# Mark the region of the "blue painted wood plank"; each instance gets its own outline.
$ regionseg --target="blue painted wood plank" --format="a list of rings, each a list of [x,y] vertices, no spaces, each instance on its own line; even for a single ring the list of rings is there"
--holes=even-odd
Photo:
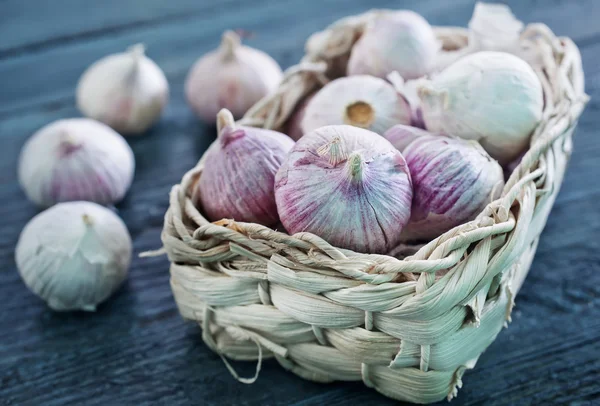
[[[66,0],[44,1],[3,0],[0,4],[0,33],[9,35],[0,35],[0,58],[25,52],[30,52],[40,48],[60,45],[63,42],[75,41],[133,30],[158,24],[195,18],[204,14],[214,15],[215,11],[225,9],[232,4],[248,8],[250,4],[241,4],[235,0],[208,1],[190,0],[165,1],[161,0],[105,0],[101,2],[88,2],[76,0]]]

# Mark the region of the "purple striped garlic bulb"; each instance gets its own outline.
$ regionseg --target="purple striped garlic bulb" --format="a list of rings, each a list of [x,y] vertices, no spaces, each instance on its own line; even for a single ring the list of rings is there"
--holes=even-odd
[[[302,129],[305,134],[323,126],[346,124],[370,130],[381,135],[392,126],[398,124],[411,124],[411,109],[408,103],[396,90],[391,84],[382,79],[365,75],[356,76],[344,77],[334,80],[326,85],[311,99],[306,108],[302,122]]]
[[[274,194],[274,178],[286,155],[295,143],[285,134],[274,131],[252,127],[236,126],[231,112],[223,108],[218,114],[217,121],[219,134],[217,139],[206,152],[204,158],[204,168],[192,197],[193,201],[202,208],[207,217],[212,221],[228,218],[243,222],[252,222],[270,226],[279,222]]]
[[[403,152],[408,146],[410,144],[417,139],[424,137],[430,137],[434,135],[420,128],[415,127],[406,125],[399,124],[392,127],[387,131],[383,135],[393,146],[401,152]]]
[[[60,119],[45,126],[32,135],[23,147],[19,158],[18,175],[20,184],[28,198],[39,206],[46,207],[62,202],[84,200],[106,205],[118,202],[123,198],[132,182],[135,164],[133,152],[123,137],[106,125],[91,119],[84,118]]]
[[[476,142],[442,136],[421,137],[414,141],[403,151],[412,177],[414,191],[411,220],[405,229],[403,240],[425,240],[432,239],[457,226],[474,219],[497,195],[501,191],[504,181],[502,167]]]
[[[318,235],[335,246],[365,253],[386,253],[400,241],[401,231],[410,218],[412,191],[411,179],[404,157],[387,140],[370,131],[346,125],[322,127],[305,135],[298,141],[277,173],[275,187],[275,195],[278,211],[283,225],[289,233],[308,232]]]
[[[424,18],[415,12],[404,10],[391,13],[376,14],[367,24],[364,32],[352,49],[348,65],[348,75],[369,75],[384,78],[393,71],[397,71],[405,79],[415,79],[427,75],[435,66],[436,58],[440,45],[432,28]]]

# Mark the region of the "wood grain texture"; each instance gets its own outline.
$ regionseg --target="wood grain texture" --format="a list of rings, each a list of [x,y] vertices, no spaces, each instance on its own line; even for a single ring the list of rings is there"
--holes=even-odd
[[[74,90],[79,76],[92,61],[140,41],[148,45],[148,53],[165,71],[171,86],[171,101],[161,122],[141,138],[129,138],[137,163],[135,180],[127,199],[116,208],[133,234],[135,253],[157,247],[169,190],[198,159],[213,139],[215,129],[196,120],[183,100],[183,80],[194,59],[217,45],[222,30],[239,27],[256,33],[247,43],[271,53],[285,69],[301,58],[305,38],[338,18],[374,7],[409,8],[421,13],[434,24],[467,25],[475,1],[410,0],[360,0],[307,2],[299,0],[269,0],[248,2],[240,0],[205,1],[107,0],[103,2],[12,0],[0,1],[0,299],[0,403],[8,405],[192,405],[299,405],[396,404],[356,383],[322,385],[308,382],[282,370],[275,362],[265,362],[259,381],[250,386],[237,383],[228,373],[219,357],[204,347],[199,327],[184,322],[179,316],[168,285],[168,261],[164,258],[134,258],[128,283],[95,314],[54,314],[25,288],[16,271],[13,252],[20,230],[38,210],[25,199],[16,182],[16,162],[21,145],[36,129],[59,118],[78,116],[74,103]],[[512,0],[507,2],[522,21],[543,21],[558,34],[571,36],[581,46],[591,101],[579,124],[569,171],[543,235],[530,274],[518,297],[512,323],[481,357],[476,369],[465,374],[465,385],[453,405],[522,405],[559,404],[588,405],[600,403],[600,188],[600,139],[597,135],[600,119],[600,3],[596,0]],[[234,363],[241,375],[253,375],[253,363]]]

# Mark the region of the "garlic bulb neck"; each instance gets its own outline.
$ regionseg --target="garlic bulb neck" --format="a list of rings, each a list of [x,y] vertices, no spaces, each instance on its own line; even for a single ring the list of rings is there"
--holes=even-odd
[[[131,55],[133,62],[132,67],[128,74],[126,83],[129,85],[133,85],[137,76],[139,72],[140,66],[142,60],[145,55],[145,44],[139,43],[128,47],[127,52]]]
[[[234,58],[236,49],[240,46],[241,40],[238,34],[233,31],[228,30],[223,34],[221,44],[221,48],[223,55],[224,60],[228,60]]]
[[[145,52],[146,48],[144,44],[140,43],[133,45],[128,48],[128,51],[132,57],[135,63],[135,66],[137,66],[141,60],[145,55]]]
[[[355,151],[348,157],[346,165],[350,177],[352,181],[359,182],[363,179],[364,161],[363,157],[360,153]]]
[[[327,156],[329,163],[335,167],[340,163],[345,161],[349,158],[343,146],[341,137],[334,137],[331,141],[325,144],[318,148],[316,152],[322,157]]]
[[[245,131],[241,129],[237,128],[232,114],[229,110],[225,109],[221,109],[217,115],[217,130],[218,138],[221,143],[223,147],[227,145],[234,140],[241,138],[245,135]]]
[[[344,121],[347,124],[362,128],[368,128],[375,120],[375,112],[373,108],[369,103],[362,101],[357,101],[348,105],[345,110]]]
[[[243,129],[237,128],[226,127],[219,135],[219,140],[222,147],[225,147],[234,141],[244,137],[246,133]]]
[[[65,132],[61,135],[60,140],[59,154],[62,158],[70,155],[82,147],[82,143],[76,139],[73,135],[68,132]]]

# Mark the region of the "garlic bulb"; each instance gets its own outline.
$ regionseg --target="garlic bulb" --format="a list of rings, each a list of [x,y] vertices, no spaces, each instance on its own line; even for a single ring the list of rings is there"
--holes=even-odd
[[[248,109],[263,97],[275,91],[284,76],[281,69],[275,60],[262,51],[246,46],[241,45],[239,36],[231,31],[227,31],[223,35],[220,47],[200,58],[191,69],[185,82],[185,91],[188,102],[197,115],[207,122],[214,123],[216,114],[223,108],[230,110],[235,118],[241,118]]]
[[[440,136],[424,136],[415,140],[403,151],[409,168],[413,183],[413,198],[411,219],[405,230],[403,237],[406,240],[432,239],[457,226],[473,219],[492,201],[501,190],[504,183],[503,172],[499,164],[487,154],[477,142]]]
[[[311,99],[306,108],[302,124],[303,133],[308,133],[322,126],[347,124],[366,129],[382,135],[389,128],[396,124],[410,124],[411,118],[411,112],[410,107],[405,99],[397,93],[393,86],[382,79],[364,75],[345,77],[334,80],[326,85]]]
[[[209,219],[214,221],[226,218],[244,222],[253,222],[269,226],[275,225],[279,221],[273,192],[275,174],[294,142],[284,134],[269,130],[250,127],[239,127],[235,125],[232,114],[224,108],[217,116],[219,132],[218,138],[207,151],[204,157],[204,169],[192,198],[195,203],[199,204]]]
[[[23,146],[19,159],[18,174],[20,185],[30,200],[44,208],[59,202],[84,200],[106,205],[120,201],[128,190],[133,178],[135,162],[133,152],[122,136],[107,126],[94,120],[83,118],[58,120],[38,130]]]
[[[367,24],[364,32],[352,49],[348,65],[348,75],[366,74],[383,78],[393,71],[398,71],[404,79],[416,79],[429,73],[434,67],[436,55],[440,47],[433,29],[423,17],[412,11],[403,10],[390,13],[377,14]]]
[[[382,137],[370,131],[346,125],[336,126],[325,126],[305,135],[298,141],[277,173],[275,181],[275,195],[278,211],[283,225],[289,233],[310,232],[323,238],[333,245],[364,253],[386,253],[399,242],[401,230],[409,220],[411,207],[412,187],[407,165],[401,153]]]
[[[125,280],[131,259],[132,245],[127,229],[121,219],[108,209],[91,202],[71,202],[59,204],[35,216],[22,231],[17,244],[15,254],[17,266],[22,279],[31,291],[46,301],[51,308],[58,311],[75,310],[95,311],[97,305],[107,299]]]
[[[393,146],[401,152],[403,152],[410,143],[419,138],[433,136],[432,134],[422,129],[416,127],[405,125],[399,124],[392,127],[387,131],[383,135]]]
[[[472,54],[460,59],[429,81],[424,79],[417,87],[426,128],[431,132],[448,134],[467,139],[478,140],[487,152],[503,164],[512,161],[527,147],[530,135],[541,119],[544,102],[541,83],[534,71],[525,61],[509,53],[485,51]]]
[[[145,48],[141,43],[128,48],[127,52],[110,55],[98,60],[85,71],[79,81],[76,94],[76,101],[78,109],[86,116],[101,121],[123,134],[138,134],[143,132],[156,122],[168,100],[169,89],[166,77],[157,64],[144,55]]]

